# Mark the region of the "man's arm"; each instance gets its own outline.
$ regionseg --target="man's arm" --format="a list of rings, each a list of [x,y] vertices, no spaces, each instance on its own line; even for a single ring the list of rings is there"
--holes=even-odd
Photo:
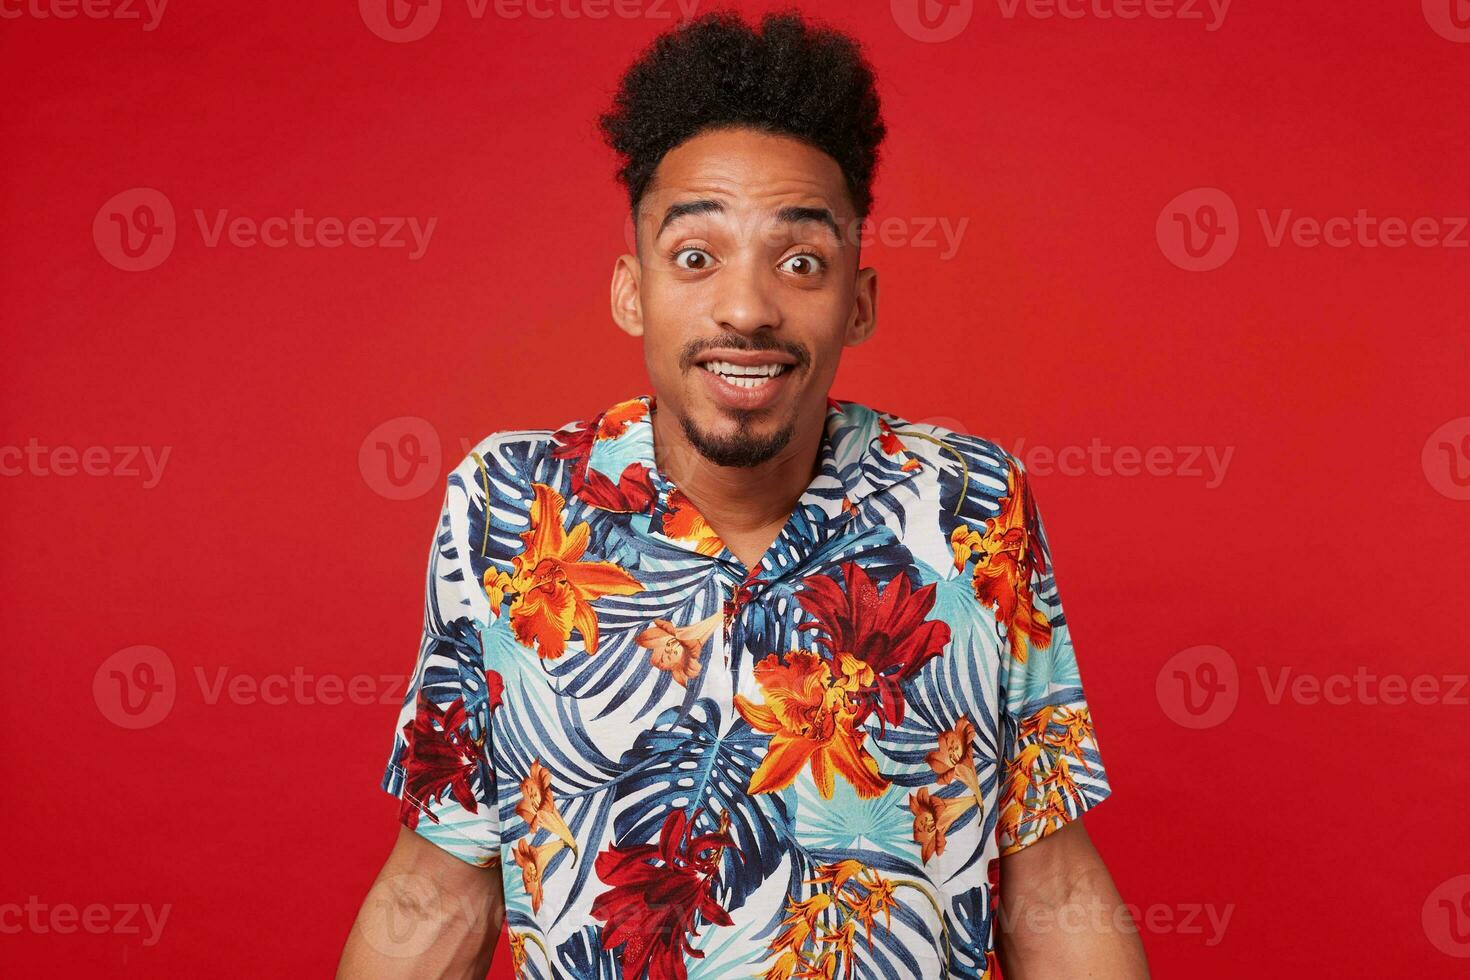
[[[500,867],[481,868],[458,859],[406,827],[400,827],[397,841],[360,910],[346,944],[337,973],[339,980],[411,978],[470,978],[484,980],[488,972],[504,919],[504,897]]]
[[[1100,978],[1104,980],[1149,980],[1147,961],[1137,928],[1079,818],[1016,852],[1001,858],[999,885],[1000,894],[998,955],[1005,980],[1050,980],[1054,978]]]

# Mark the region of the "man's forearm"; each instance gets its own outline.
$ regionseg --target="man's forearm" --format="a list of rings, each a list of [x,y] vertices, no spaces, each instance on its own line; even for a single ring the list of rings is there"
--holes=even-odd
[[[339,980],[372,980],[400,978],[454,978],[458,980],[483,980],[488,972],[503,923],[503,901],[498,889],[488,894],[451,890],[423,873],[405,873],[385,868],[363,903],[346,944],[337,973]]]
[[[1053,980],[1057,978],[1099,978],[1103,980],[1148,980],[1147,960],[1135,922],[1122,900],[1103,859],[1093,845],[1082,820],[1077,819],[1001,859],[998,920],[996,924],[997,954],[1006,980]]]

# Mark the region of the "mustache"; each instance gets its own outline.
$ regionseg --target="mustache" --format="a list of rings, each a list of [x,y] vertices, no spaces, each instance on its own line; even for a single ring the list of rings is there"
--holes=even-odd
[[[803,345],[787,341],[765,334],[750,336],[739,334],[727,334],[717,337],[691,340],[682,347],[680,353],[681,366],[686,369],[694,367],[694,359],[704,352],[714,349],[722,349],[748,351],[773,351],[785,354],[794,359],[796,368],[806,368],[812,362],[809,350]]]

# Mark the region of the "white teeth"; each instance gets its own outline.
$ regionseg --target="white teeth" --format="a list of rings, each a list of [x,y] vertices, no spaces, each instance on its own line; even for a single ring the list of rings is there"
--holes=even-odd
[[[704,363],[702,367],[716,374],[727,382],[740,387],[751,388],[763,385],[786,370],[787,365],[781,364],[749,365],[737,365],[729,362],[713,361]]]

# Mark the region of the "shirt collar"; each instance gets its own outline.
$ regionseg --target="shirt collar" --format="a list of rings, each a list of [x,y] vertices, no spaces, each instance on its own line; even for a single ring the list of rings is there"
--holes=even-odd
[[[555,433],[556,456],[572,460],[572,491],[591,506],[618,512],[649,512],[674,489],[674,485],[656,469],[651,414],[654,398],[645,394],[614,405],[588,423],[575,423]],[[901,422],[855,402],[829,399],[817,474],[800,502],[817,506],[833,519],[857,506],[865,498],[911,479],[928,465],[904,443]]]

